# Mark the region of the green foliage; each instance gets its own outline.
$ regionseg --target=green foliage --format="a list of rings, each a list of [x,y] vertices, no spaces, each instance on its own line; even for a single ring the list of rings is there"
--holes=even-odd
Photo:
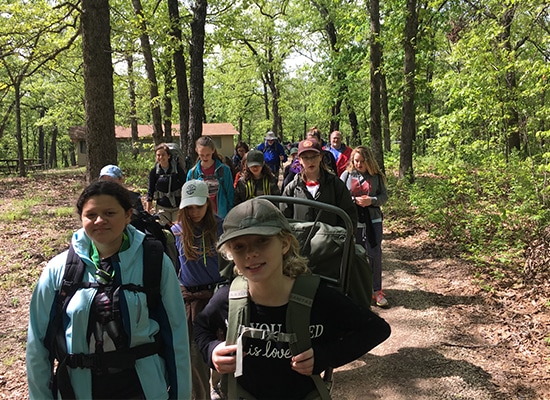
[[[531,167],[516,155],[511,155],[507,162],[498,152],[486,150],[482,157],[478,156],[479,150],[474,146],[460,148],[470,150],[455,154],[455,159],[430,156],[417,159],[415,184],[395,180],[390,173],[389,182],[391,193],[387,210],[389,214],[411,221],[407,228],[416,227],[428,230],[431,237],[443,243],[452,243],[456,250],[479,266],[480,273],[476,279],[485,290],[492,291],[494,282],[503,281],[522,272],[524,252],[532,237],[536,236],[550,221],[547,197],[542,198],[541,193],[548,193],[546,172]],[[385,160],[391,169],[395,167],[395,160],[389,157]]]
[[[155,163],[154,145],[151,143],[140,145],[140,151],[138,155],[134,157],[130,146],[124,146],[118,154],[119,165],[125,175],[125,184],[131,187],[135,190],[141,193],[146,193],[148,181],[149,172]]]

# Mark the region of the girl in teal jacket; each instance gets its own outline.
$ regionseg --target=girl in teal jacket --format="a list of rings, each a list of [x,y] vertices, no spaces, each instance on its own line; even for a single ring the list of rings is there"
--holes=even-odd
[[[68,368],[71,384],[77,399],[106,398],[191,399],[191,388],[188,333],[183,303],[177,277],[172,263],[167,255],[163,254],[160,288],[160,302],[161,318],[157,321],[150,316],[145,292],[120,289],[116,312],[112,292],[107,286],[80,288],[70,300],[66,312],[68,323],[65,329],[65,341],[68,353],[91,359],[90,354],[109,353],[116,358],[121,351],[132,352],[133,348],[155,342],[155,336],[160,333],[163,345],[162,357],[158,352],[138,356],[133,365],[125,368],[81,368]],[[84,190],[76,204],[83,227],[72,236],[72,247],[85,265],[83,282],[100,282],[103,278],[111,281],[109,288],[122,284],[143,285],[143,258],[145,234],[128,225],[132,214],[131,202],[126,189],[114,182],[95,182]],[[45,339],[56,296],[60,289],[67,260],[68,250],[52,259],[43,271],[31,298],[26,358],[30,399],[56,399],[50,388],[52,365]],[[107,315],[121,315],[117,318],[103,318]]]
[[[194,167],[190,169],[187,175],[187,181],[194,179],[204,181],[208,184],[209,196],[214,207],[214,212],[223,219],[233,206],[234,194],[233,176],[230,167],[221,161],[223,160],[217,152],[215,144],[212,138],[208,136],[201,136],[196,142],[196,149],[199,159]]]

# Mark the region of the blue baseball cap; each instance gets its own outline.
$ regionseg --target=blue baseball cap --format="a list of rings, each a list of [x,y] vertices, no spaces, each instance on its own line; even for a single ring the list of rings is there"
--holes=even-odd
[[[99,177],[100,178],[103,176],[108,176],[112,178],[119,179],[121,179],[123,176],[122,170],[117,166],[115,165],[107,165],[102,168],[100,172]]]

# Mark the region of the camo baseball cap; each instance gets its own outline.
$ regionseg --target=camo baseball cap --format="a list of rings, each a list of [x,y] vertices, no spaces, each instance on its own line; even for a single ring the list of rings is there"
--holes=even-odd
[[[251,235],[272,236],[277,234],[284,230],[291,231],[291,229],[288,221],[281,211],[272,203],[266,199],[254,198],[239,204],[230,210],[226,216],[223,223],[223,233],[220,237],[217,245],[218,249],[228,241],[244,235]]]

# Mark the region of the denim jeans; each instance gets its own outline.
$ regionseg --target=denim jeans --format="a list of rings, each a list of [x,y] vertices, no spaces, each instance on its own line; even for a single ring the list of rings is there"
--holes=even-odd
[[[373,291],[377,291],[382,289],[382,251],[381,247],[383,230],[382,226],[382,222],[372,223],[375,236],[376,246],[371,248],[367,236],[367,230],[365,226],[358,227],[356,233],[356,242],[365,248],[370,261],[373,272]]]

